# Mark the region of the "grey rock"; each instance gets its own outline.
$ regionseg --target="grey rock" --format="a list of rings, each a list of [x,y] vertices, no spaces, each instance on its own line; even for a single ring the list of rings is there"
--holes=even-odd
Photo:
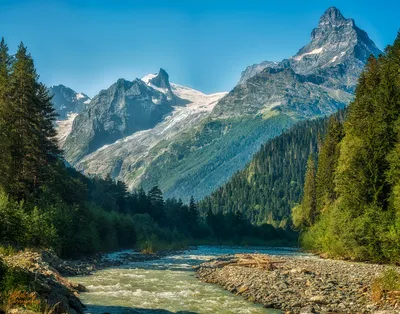
[[[326,298],[327,297],[320,295],[316,295],[318,296],[314,296],[310,298],[310,301],[315,303],[318,304],[325,304],[327,303]]]
[[[225,182],[238,170],[244,167],[261,145],[298,121],[328,115],[347,105],[353,98],[357,80],[370,54],[377,55],[381,53],[365,32],[358,28],[353,20],[345,18],[337,8],[329,8],[321,17],[317,27],[311,32],[311,41],[290,58],[279,62],[266,61],[249,67],[244,71],[238,84],[228,95],[219,97],[211,110],[188,110],[191,101],[182,103],[180,95],[185,88],[170,84],[168,75],[162,68],[157,76],[150,78],[148,83],[138,80],[132,82],[121,80],[95,97],[87,108],[77,116],[64,146],[66,159],[80,170],[91,174],[110,175],[114,178],[125,182],[130,189],[140,186],[148,189],[158,184],[166,197],[182,198],[185,202],[191,194],[197,199],[203,198]]]
[[[49,87],[49,95],[53,96],[52,101],[55,110],[58,115],[58,120],[63,120],[68,118],[68,114],[79,113],[84,110],[91,100],[90,97],[83,93],[78,93],[70,88],[63,85],[57,85]]]
[[[97,150],[103,146],[114,142],[138,131],[152,128],[163,120],[164,116],[172,111],[171,104],[166,95],[159,91],[149,86],[139,79],[132,81],[120,79],[107,90],[103,90],[93,98],[90,105],[76,117],[73,123],[71,132],[68,136],[64,146],[65,154],[67,160],[72,163],[76,162],[86,155]]]

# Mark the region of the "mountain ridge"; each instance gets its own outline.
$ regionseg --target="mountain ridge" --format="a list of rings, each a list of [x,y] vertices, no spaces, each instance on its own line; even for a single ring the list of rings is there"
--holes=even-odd
[[[112,132],[118,135],[88,150],[91,134],[101,133],[98,127],[91,128],[91,131],[77,136],[89,121],[95,121],[96,112],[86,121],[78,118],[89,114],[80,114],[75,121],[65,146],[67,159],[78,169],[87,173],[101,175],[111,174],[113,178],[124,181],[131,190],[139,186],[149,189],[157,184],[167,197],[186,198],[191,194],[198,199],[203,198],[225,182],[237,171],[243,168],[262,144],[269,139],[280,134],[298,121],[329,115],[344,107],[352,100],[356,83],[369,53],[377,55],[381,53],[366,33],[358,28],[353,20],[344,18],[336,8],[328,8],[321,17],[317,26],[311,33],[311,40],[292,57],[278,62],[267,61],[248,67],[242,74],[242,78],[229,93],[214,97],[212,106],[206,106],[194,115],[174,116],[179,108],[188,114],[192,102],[178,95],[184,91],[169,83],[169,75],[162,68],[157,75],[152,74],[135,81],[143,90],[152,90],[157,97],[149,97],[146,106],[156,106],[163,98],[166,110],[156,120],[153,125],[128,131],[118,129],[119,124],[109,123]],[[111,117],[113,112],[111,105],[103,109],[105,117]],[[175,124],[171,122],[180,117],[184,119]],[[110,118],[106,118],[100,125],[107,123]],[[121,120],[127,118],[122,115]],[[84,142],[85,137],[90,139]]]

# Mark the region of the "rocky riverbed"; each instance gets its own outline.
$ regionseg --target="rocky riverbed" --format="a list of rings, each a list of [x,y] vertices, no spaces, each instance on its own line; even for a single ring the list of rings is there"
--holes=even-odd
[[[383,299],[378,303],[373,303],[371,297],[371,282],[390,266],[323,259],[315,257],[293,257],[271,256],[271,260],[279,262],[272,270],[256,267],[249,267],[234,265],[218,266],[223,264],[233,256],[226,256],[215,260],[201,264],[197,269],[197,277],[204,282],[217,284],[234,293],[242,296],[249,301],[259,303],[268,308],[280,309],[288,313],[400,313],[400,301],[391,299]]]

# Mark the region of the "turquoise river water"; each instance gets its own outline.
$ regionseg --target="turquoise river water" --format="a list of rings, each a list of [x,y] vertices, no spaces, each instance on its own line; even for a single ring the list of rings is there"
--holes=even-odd
[[[273,313],[280,313],[279,311],[263,308],[229,292],[216,285],[203,283],[196,279],[192,266],[197,265],[202,262],[224,254],[247,253],[256,252],[277,255],[297,255],[302,254],[295,250],[286,248],[258,248],[202,246],[196,249],[189,250],[179,254],[152,261],[128,263],[121,266],[98,271],[90,276],[69,278],[70,280],[81,283],[88,288],[88,292],[81,294],[81,300],[87,307],[87,313],[99,314],[106,313],[119,314],[123,313],[158,314],[180,313],[203,314],[219,313],[223,314],[234,313],[252,314]],[[118,259],[118,255],[125,252],[108,254],[108,259]]]

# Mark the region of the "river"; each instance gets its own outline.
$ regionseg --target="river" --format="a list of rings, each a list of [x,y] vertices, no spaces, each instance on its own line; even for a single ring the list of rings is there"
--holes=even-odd
[[[104,269],[96,272],[90,276],[70,278],[70,280],[81,283],[88,288],[88,292],[82,293],[80,298],[87,307],[87,313],[111,313],[115,314],[128,313],[141,313],[145,314],[162,313],[200,313],[204,314],[219,313],[244,313],[248,314],[275,313],[282,312],[265,308],[247,301],[238,296],[226,291],[218,286],[201,282],[195,278],[192,266],[220,255],[228,254],[256,252],[277,255],[297,255],[302,254],[294,250],[285,248],[258,248],[201,246],[196,249],[186,251],[182,253],[157,260],[142,262],[136,262],[113,268]],[[119,252],[106,256],[110,259],[118,259]]]

